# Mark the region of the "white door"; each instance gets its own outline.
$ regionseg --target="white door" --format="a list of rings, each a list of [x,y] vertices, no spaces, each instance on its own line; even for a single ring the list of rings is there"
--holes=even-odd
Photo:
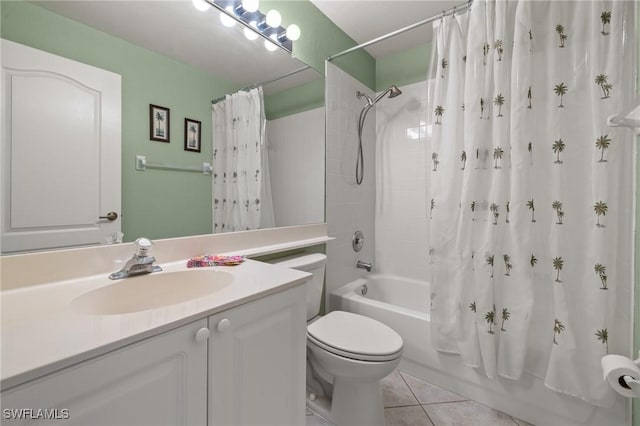
[[[85,426],[89,425],[122,426],[152,425],[157,426],[205,426],[207,417],[207,343],[205,339],[195,337],[207,325],[207,320],[203,319],[177,329],[65,369],[28,383],[2,392],[3,425],[48,425]]]
[[[2,235],[1,248],[3,253],[105,243],[105,235],[120,231],[121,187],[121,79],[120,75],[2,39],[2,141],[1,145],[2,183]],[[118,214],[114,220],[99,217],[114,216],[108,212]]]

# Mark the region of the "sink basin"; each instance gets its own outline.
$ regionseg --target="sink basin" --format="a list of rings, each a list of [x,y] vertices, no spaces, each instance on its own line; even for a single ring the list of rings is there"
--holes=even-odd
[[[131,277],[122,279],[80,295],[71,301],[70,306],[77,313],[92,315],[106,315],[132,313],[182,303],[208,295],[230,285],[233,281],[233,275],[227,272],[207,269],[194,269],[192,270],[154,273]]]

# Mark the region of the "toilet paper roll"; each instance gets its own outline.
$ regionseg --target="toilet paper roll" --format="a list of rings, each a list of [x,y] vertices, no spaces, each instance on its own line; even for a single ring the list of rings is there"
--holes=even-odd
[[[625,376],[629,376],[636,380],[640,380],[640,368],[630,359],[626,357],[618,355],[606,355],[601,360],[604,378],[615,391],[626,397],[636,397],[640,396],[640,389],[635,390],[627,385],[623,378]]]

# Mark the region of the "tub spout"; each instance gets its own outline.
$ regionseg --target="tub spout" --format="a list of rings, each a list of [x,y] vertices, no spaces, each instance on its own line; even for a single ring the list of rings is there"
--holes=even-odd
[[[371,272],[373,268],[373,267],[372,263],[368,262],[363,262],[365,261],[358,260],[356,263],[356,267],[360,269],[364,269],[368,272]]]

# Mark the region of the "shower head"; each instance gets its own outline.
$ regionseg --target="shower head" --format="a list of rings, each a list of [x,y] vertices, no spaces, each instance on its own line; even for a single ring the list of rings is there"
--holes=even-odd
[[[393,98],[402,94],[402,92],[397,86],[393,85],[388,89],[390,91],[389,96],[389,98]]]
[[[390,99],[399,96],[402,92],[397,86],[392,85],[373,99],[365,93],[358,91],[356,92],[357,98],[366,98],[367,103],[360,112],[358,123],[358,157],[356,165],[356,182],[359,186],[362,182],[364,170],[364,158],[362,146],[362,134],[366,116],[378,101],[388,94]]]
[[[358,98],[364,97],[367,101],[367,106],[371,107],[388,94],[388,98],[393,98],[402,94],[401,90],[396,86],[392,85],[373,99],[366,94],[357,90],[356,94]]]
[[[388,98],[393,98],[399,96],[402,92],[396,85],[392,85],[373,99],[365,93],[358,91],[356,93],[357,97],[360,98],[364,97],[366,99],[367,103],[363,108],[360,114],[359,121],[359,134],[361,134],[365,119],[370,109],[372,109],[378,101],[379,101],[388,94]]]
[[[378,103],[377,102],[388,94],[390,99],[400,95],[402,93],[400,89],[397,88],[397,86],[393,85],[387,89],[376,97],[372,102],[372,104]]]

